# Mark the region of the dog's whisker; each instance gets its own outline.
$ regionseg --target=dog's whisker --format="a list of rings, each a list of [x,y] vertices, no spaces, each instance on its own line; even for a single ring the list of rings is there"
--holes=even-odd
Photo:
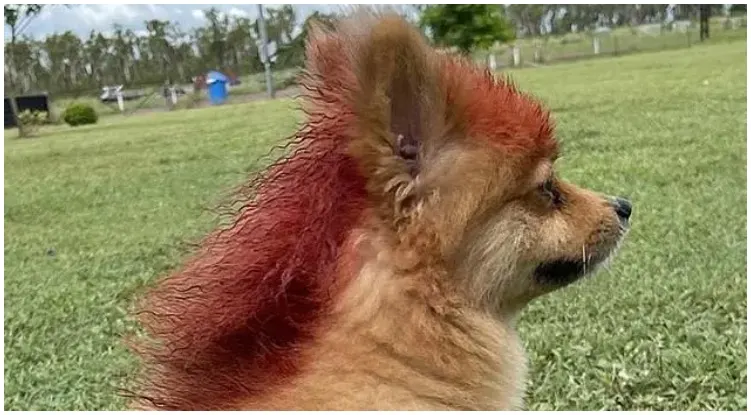
[[[582,244],[582,257],[583,267],[583,271],[586,275],[587,269],[587,263],[586,248],[586,244]]]

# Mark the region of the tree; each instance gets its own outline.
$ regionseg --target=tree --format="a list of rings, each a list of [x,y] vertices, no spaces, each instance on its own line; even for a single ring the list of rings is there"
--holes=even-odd
[[[267,9],[270,25],[273,26],[278,33],[278,38],[277,43],[281,45],[291,42],[293,38],[292,33],[294,29],[296,21],[296,17],[294,9],[291,5],[284,5],[279,9]]]
[[[65,89],[70,91],[80,89],[79,79],[87,79],[87,76],[80,76],[85,74],[84,51],[84,45],[80,38],[70,31],[60,34],[54,34],[46,38],[44,42],[46,51],[47,49],[51,75],[53,83],[61,83]]]
[[[733,16],[738,15],[745,15],[747,12],[747,5],[745,4],[732,4],[729,9],[729,13]]]
[[[155,73],[159,74],[163,78],[171,78],[172,69],[176,68],[174,50],[168,39],[168,32],[172,32],[173,28],[171,22],[154,19],[145,22],[146,29],[148,33],[146,43],[148,50],[151,70]]]
[[[700,34],[700,41],[703,41],[709,38],[709,20],[711,13],[711,5],[699,5]]]
[[[79,95],[83,93],[96,93],[103,85],[124,84],[127,88],[152,87],[168,79],[178,82],[191,82],[191,77],[211,69],[224,70],[236,75],[254,73],[264,69],[258,55],[254,20],[245,17],[231,16],[214,9],[205,11],[207,18],[202,27],[184,31],[173,21],[151,19],[143,23],[144,33],[115,24],[109,32],[94,30],[80,37],[70,31],[50,34],[38,41],[20,33],[28,23],[27,18],[13,20],[15,37],[13,48],[8,41],[4,50],[6,93],[26,91],[33,89],[45,90],[56,95]],[[269,37],[277,43],[276,68],[300,67],[303,63],[305,41],[309,23],[302,24],[302,33],[298,34],[300,23],[291,6],[266,9],[273,18],[268,21]],[[314,13],[309,19],[330,22],[336,16]],[[25,16],[23,7],[18,14],[9,13],[11,20],[16,16]]]
[[[184,82],[189,79],[186,73],[186,67],[190,62],[193,56],[191,44],[187,42],[188,35],[182,31],[178,23],[171,23],[167,35],[167,43],[170,49],[170,55],[171,63],[170,68],[172,75],[176,75],[177,82]]]
[[[11,47],[14,46],[18,37],[34,18],[42,11],[43,5],[37,4],[9,4],[4,6],[5,23],[10,29],[11,34],[10,43]]]
[[[545,9],[546,5],[534,5],[514,4],[507,6],[506,10],[511,21],[515,23],[517,29],[517,33],[523,33],[527,36],[537,36],[541,34],[542,20],[546,11]]]
[[[107,57],[110,43],[108,39],[104,37],[102,33],[91,30],[88,40],[84,42],[84,54],[87,61],[84,66],[90,79],[89,86],[96,87],[100,86],[104,78],[104,70],[108,56]]]
[[[120,71],[116,76],[117,83],[129,83],[135,75],[135,35],[130,29],[124,30],[122,26],[114,24],[114,38],[112,42],[114,59]]]
[[[226,42],[226,38],[229,27],[229,20],[227,15],[213,7],[207,11],[203,11],[209,26],[203,33],[208,39],[208,51],[212,58],[217,69],[221,70],[225,67],[226,51],[227,47]]]
[[[18,114],[18,110],[14,90],[16,86],[12,73],[16,68],[15,50],[17,38],[34,18],[42,11],[43,5],[37,4],[8,4],[4,6],[5,24],[10,28],[11,34],[10,44],[8,45],[9,51],[8,56],[10,61],[9,64],[11,70],[9,71],[10,95],[9,100],[10,100],[13,117],[17,120]],[[25,133],[21,122],[16,121],[19,131],[19,135],[24,137]]]
[[[258,58],[258,49],[256,45],[257,36],[253,29],[253,23],[248,17],[234,17],[228,32],[226,40],[229,58],[230,66],[235,73],[251,73],[263,70],[263,66]]]
[[[505,14],[505,10],[502,6],[485,4],[455,4],[453,5],[430,5],[423,7],[419,21],[422,28],[427,29],[434,42],[446,46],[456,47],[464,54],[468,54],[473,48],[488,48],[496,42],[504,42],[514,39],[515,35]]]

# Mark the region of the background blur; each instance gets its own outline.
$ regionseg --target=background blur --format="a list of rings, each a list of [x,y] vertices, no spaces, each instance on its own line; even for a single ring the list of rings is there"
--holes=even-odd
[[[137,366],[121,339],[134,328],[128,312],[136,295],[153,281],[179,266],[201,238],[220,223],[215,208],[237,187],[276,158],[305,119],[294,96],[310,21],[332,24],[343,9],[333,5],[269,6],[265,12],[274,100],[269,98],[259,47],[258,5],[5,5],[4,262],[4,408],[10,410],[122,410],[126,405],[119,392]],[[397,8],[443,52],[467,55],[500,76],[510,76],[520,89],[537,97],[550,109],[564,151],[555,168],[566,179],[593,190],[629,197],[634,207],[629,235],[612,264],[592,277],[535,301],[522,313],[518,325],[530,362],[526,404],[533,410],[745,410],[747,406],[747,34],[746,5],[402,5]]]
[[[229,97],[233,102],[254,99],[253,94],[265,91],[263,65],[259,57],[260,38],[256,5],[211,6],[207,5],[62,5],[8,5],[6,9],[4,83],[7,94],[26,95],[47,94],[51,101],[51,119],[55,120],[63,109],[75,99],[91,103],[102,115],[121,112],[113,95],[108,95],[104,87],[121,86],[126,100],[124,112],[172,108],[164,93],[164,85],[176,85],[176,108],[196,107],[209,104],[206,94],[193,94],[209,71],[217,71],[231,77]],[[702,16],[708,23],[710,42],[746,38],[746,5],[706,5],[704,14],[700,5],[632,5],[400,5],[394,6],[441,45],[455,51],[463,48],[479,63],[496,69],[550,65],[559,62],[660,50],[689,48],[705,40],[701,35]],[[310,21],[332,22],[346,7],[333,5],[274,5],[265,8],[275,90],[291,87],[303,61],[305,42]],[[485,16],[476,22],[473,16]]]

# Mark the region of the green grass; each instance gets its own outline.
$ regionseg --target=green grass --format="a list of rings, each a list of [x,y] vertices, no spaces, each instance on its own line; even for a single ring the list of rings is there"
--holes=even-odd
[[[117,115],[121,114],[116,102],[108,103],[101,102],[98,95],[102,91],[96,91],[73,97],[52,97],[52,113],[54,119],[59,118],[67,107],[74,103],[85,103],[91,105],[100,116]],[[161,93],[161,85],[156,86],[145,86],[137,89],[147,91],[147,96],[124,102],[125,111],[129,113],[140,110],[167,110],[166,100]],[[231,103],[235,101],[241,101],[249,94],[265,92],[266,88],[264,72],[239,77],[242,83],[230,88],[228,100]],[[300,70],[294,69],[284,69],[273,72],[272,77],[275,89],[279,90],[287,87],[295,80]],[[194,103],[194,99],[190,94],[178,95],[177,108],[184,108],[198,104],[208,104],[208,97],[205,89],[199,96],[198,101]],[[183,85],[185,89],[193,87],[189,85]]]
[[[597,190],[629,196],[634,203],[633,228],[621,252],[609,270],[533,303],[523,314],[519,327],[530,357],[529,406],[534,409],[746,409],[746,42],[735,42],[676,51],[597,60],[515,72],[521,86],[544,99],[554,110],[565,153],[559,164],[564,177]],[[115,388],[133,363],[118,339],[129,323],[124,315],[135,290],[176,265],[187,251],[184,242],[195,241],[215,223],[215,215],[205,212],[260,165],[256,162],[272,144],[293,132],[301,116],[289,100],[103,119],[97,125],[74,128],[59,126],[44,128],[38,138],[21,140],[5,134],[5,409],[122,409]]]
[[[571,33],[561,36],[552,36],[548,38],[523,38],[513,41],[520,49],[521,64],[551,64],[557,62],[593,57],[603,57],[643,52],[687,48],[697,46],[700,42],[698,23],[695,22],[686,32],[676,30],[657,33],[645,33],[635,28],[618,28],[609,33],[596,34],[600,41],[600,55],[594,55],[593,46],[593,34],[588,32]],[[735,28],[724,27],[724,19],[711,19],[710,24],[710,39],[705,42],[712,43],[744,40],[748,37],[745,25]],[[513,66],[512,44],[506,44],[492,49],[499,65]],[[487,62],[489,51],[480,51],[475,54],[475,59],[479,62]],[[535,57],[536,51],[539,55],[539,63]]]

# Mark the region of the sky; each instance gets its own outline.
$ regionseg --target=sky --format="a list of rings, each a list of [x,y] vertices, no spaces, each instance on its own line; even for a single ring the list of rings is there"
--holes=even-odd
[[[161,5],[151,4],[84,4],[67,7],[60,5],[47,5],[40,14],[24,29],[22,34],[31,36],[38,39],[55,32],[60,33],[70,30],[82,37],[87,37],[92,30],[108,32],[112,30],[113,24],[117,23],[128,29],[145,32],[144,21],[152,19],[168,20],[178,22],[181,28],[185,30],[203,25],[203,11],[213,6],[225,13],[255,19],[257,14],[257,5],[253,4],[214,5],[210,4],[165,4]],[[315,10],[326,12],[337,11],[342,6],[336,5],[295,5],[298,16],[298,20],[302,20]],[[5,30],[6,41],[9,37],[9,30],[6,25]],[[272,4],[266,7],[279,7]]]

